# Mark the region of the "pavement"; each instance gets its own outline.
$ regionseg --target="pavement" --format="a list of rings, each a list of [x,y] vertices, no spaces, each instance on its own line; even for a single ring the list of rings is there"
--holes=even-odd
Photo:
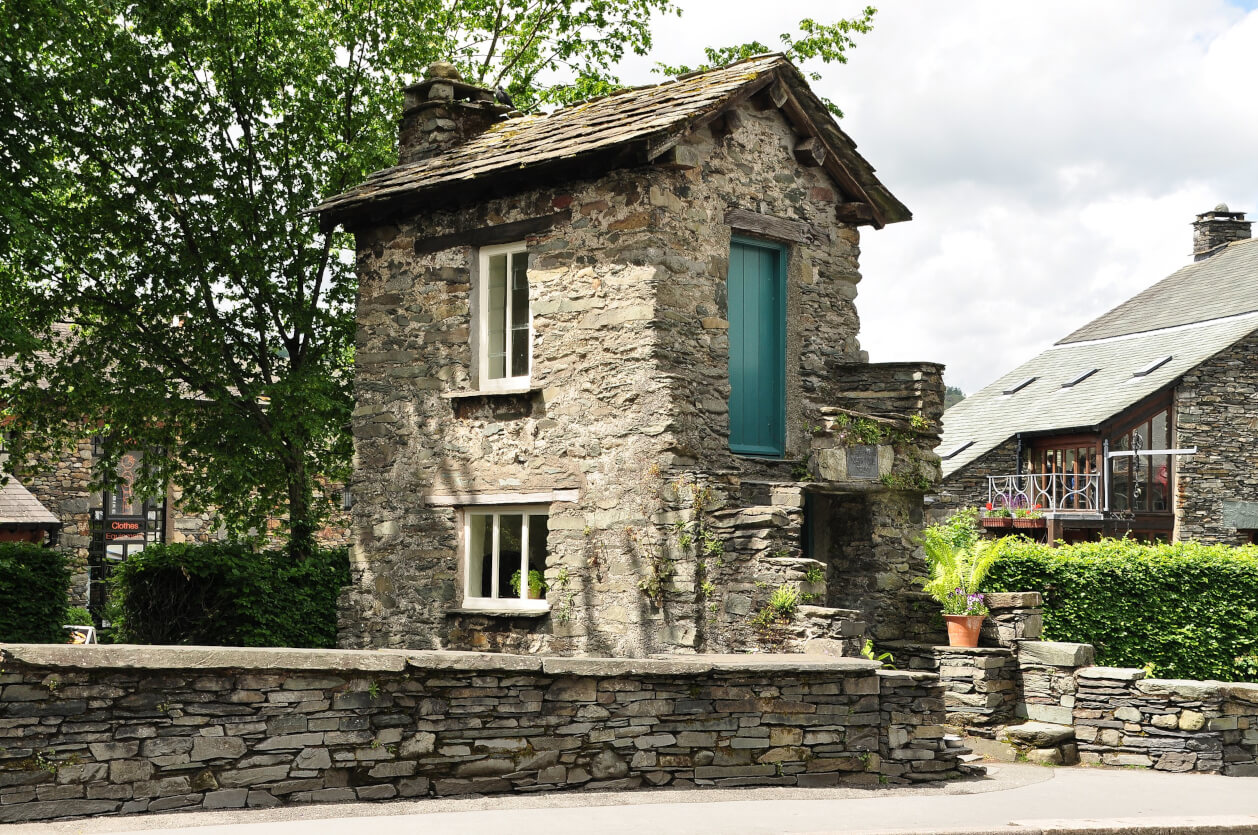
[[[1158,772],[1142,769],[1054,768],[1018,763],[988,763],[988,776],[938,786],[837,789],[756,788],[545,793],[488,797],[445,798],[383,803],[366,803],[116,817],[0,827],[2,835],[77,835],[81,833],[178,833],[196,835],[422,835],[691,835],[696,832],[747,835],[807,834],[950,835],[1231,835],[1238,833],[1258,835],[1258,779]]]

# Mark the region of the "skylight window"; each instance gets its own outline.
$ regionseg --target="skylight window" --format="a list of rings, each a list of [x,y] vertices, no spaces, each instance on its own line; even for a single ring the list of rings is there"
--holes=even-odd
[[[1004,390],[1002,394],[1007,395],[1011,395],[1025,388],[1038,379],[1039,378],[1033,376],[1025,379],[1013,386]]]
[[[970,447],[975,443],[971,440],[968,440],[940,455],[941,460],[948,460],[956,456]]]
[[[1083,372],[1066,382],[1062,384],[1062,388],[1070,388],[1082,382],[1100,370],[1097,367]]]
[[[1172,355],[1167,355],[1150,363],[1141,369],[1134,372],[1132,377],[1141,377],[1146,376],[1166,364],[1172,359]]]

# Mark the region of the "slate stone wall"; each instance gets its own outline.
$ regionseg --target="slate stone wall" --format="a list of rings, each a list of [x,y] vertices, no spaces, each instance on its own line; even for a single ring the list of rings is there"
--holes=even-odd
[[[1138,766],[1176,772],[1191,771],[1221,773],[1231,776],[1258,776],[1258,685],[1154,679],[1145,679],[1143,669],[1086,667],[1078,671],[1078,691],[1074,714],[1075,732],[1082,762],[1121,766]]]
[[[89,647],[0,645],[0,822],[202,808],[268,807],[291,804],[567,789],[756,785],[825,786],[933,781],[959,776],[956,753],[943,739],[941,689],[932,674],[880,672],[875,662],[814,656],[706,657],[666,660],[542,658],[501,654],[255,650],[117,646]]]
[[[1197,454],[1176,457],[1176,538],[1210,544],[1244,544],[1251,541],[1252,530],[1239,530],[1225,519],[1224,504],[1231,502],[1258,503],[1258,446],[1253,442],[1258,433],[1258,361],[1258,334],[1253,334],[1185,374],[1175,393],[1178,448],[1198,447]]]
[[[1017,440],[1013,437],[964,467],[943,479],[934,502],[928,506],[929,520],[931,524],[942,522],[959,509],[970,507],[983,508],[988,500],[988,476],[1010,475],[1017,473]]]
[[[718,651],[774,647],[748,626],[775,589],[775,559],[802,559],[799,484],[828,392],[843,386],[834,369],[866,362],[857,338],[858,230],[835,220],[835,188],[821,169],[797,165],[791,152],[796,138],[778,111],[747,105],[732,131],[701,129],[672,151],[671,162],[484,200],[462,208],[443,208],[358,233],[358,339],[356,352],[354,586],[341,598],[340,623],[342,646],[479,649],[639,657],[669,651]],[[787,438],[783,461],[737,457],[728,451],[728,308],[725,285],[732,230],[724,218],[731,207],[791,220],[805,238],[788,245]],[[550,613],[532,618],[467,613],[460,610],[459,502],[432,503],[430,496],[549,494],[577,490],[551,502],[546,575]],[[435,236],[554,215],[552,228],[527,237],[533,345],[529,393],[475,396],[471,317],[476,249],[466,245],[429,253],[423,243]],[[904,363],[886,372],[884,401],[908,394],[933,409],[938,366],[912,371]],[[885,573],[921,567],[913,537],[921,521],[905,513],[884,536]],[[721,548],[701,550],[678,531],[699,521],[722,540]],[[842,640],[852,619],[847,608],[833,613],[834,629],[812,630]],[[795,497],[774,504],[773,485],[795,489]],[[887,491],[875,476],[858,489]]]

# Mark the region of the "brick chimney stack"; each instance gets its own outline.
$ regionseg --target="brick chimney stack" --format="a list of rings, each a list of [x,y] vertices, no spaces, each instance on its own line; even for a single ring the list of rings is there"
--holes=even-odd
[[[498,103],[492,91],[465,83],[454,65],[446,62],[436,62],[427,69],[424,80],[404,89],[404,107],[399,136],[399,165],[430,157],[479,135],[512,111],[510,106]]]
[[[1193,224],[1193,249],[1194,261],[1201,261],[1215,254],[1231,242],[1250,239],[1252,222],[1246,221],[1244,212],[1231,212],[1227,205],[1221,203],[1211,211],[1199,214]]]

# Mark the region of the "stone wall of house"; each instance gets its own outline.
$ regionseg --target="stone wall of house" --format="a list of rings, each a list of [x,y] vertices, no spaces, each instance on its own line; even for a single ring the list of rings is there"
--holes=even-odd
[[[346,647],[468,648],[641,656],[666,651],[711,651],[775,646],[750,624],[784,582],[780,560],[802,560],[800,486],[829,381],[835,364],[862,364],[856,310],[858,231],[835,220],[836,189],[821,169],[801,167],[791,156],[795,136],[779,112],[747,105],[721,129],[701,128],[674,150],[667,165],[612,172],[598,180],[566,183],[439,210],[358,233],[358,341],[356,354],[354,584],[341,600],[341,642]],[[731,231],[724,218],[730,207],[790,219],[807,239],[788,246],[787,451],[781,462],[735,456],[728,450],[728,308],[725,287]],[[545,216],[555,215],[552,228],[527,237],[533,339],[530,391],[512,395],[476,393],[471,318],[476,250],[467,245],[429,253],[423,242],[436,236]],[[458,497],[494,495],[501,504],[526,493],[549,505],[547,616],[526,617],[461,612]],[[888,574],[912,562],[912,530],[890,531],[891,513],[879,518]],[[914,379],[907,366],[887,373],[910,376],[887,389],[909,389],[933,409],[932,370]],[[854,640],[850,608],[829,612],[835,628],[803,631]],[[920,501],[920,490],[901,490],[903,502]],[[874,479],[860,488],[896,493]],[[907,512],[895,524],[919,525]],[[792,496],[774,502],[777,487]]]
[[[0,822],[206,808],[269,807],[292,804],[584,788],[624,789],[655,786],[867,786],[948,779],[960,775],[956,750],[943,740],[941,690],[933,674],[880,672],[876,662],[814,656],[708,657],[662,660],[551,658],[495,654],[0,645]]]
[[[1238,504],[1251,510],[1244,515],[1258,528],[1258,448],[1253,441],[1258,432],[1258,412],[1253,408],[1258,399],[1258,333],[1253,334],[1185,374],[1175,392],[1178,448],[1197,447],[1198,453],[1176,457],[1176,539],[1213,544],[1243,544],[1251,541],[1252,531],[1236,528],[1237,519],[1226,518],[1225,505]]]
[[[1017,473],[1017,455],[1018,443],[1016,438],[1011,438],[959,470],[944,477],[934,501],[927,508],[930,523],[942,522],[958,509],[969,507],[983,508],[988,500],[988,477]]]

